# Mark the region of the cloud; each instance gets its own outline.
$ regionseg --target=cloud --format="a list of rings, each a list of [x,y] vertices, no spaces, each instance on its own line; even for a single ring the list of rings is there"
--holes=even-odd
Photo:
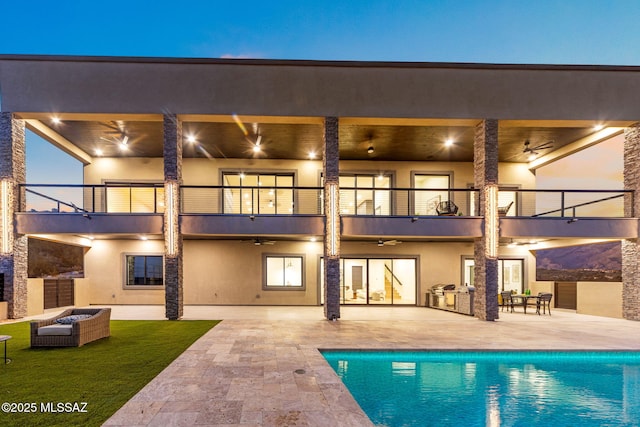
[[[225,59],[263,59],[264,57],[263,55],[246,53],[247,54],[233,54],[228,53],[221,55],[220,58]]]

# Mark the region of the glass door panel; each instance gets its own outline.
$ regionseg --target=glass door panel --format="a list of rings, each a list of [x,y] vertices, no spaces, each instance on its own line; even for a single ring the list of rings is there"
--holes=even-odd
[[[523,260],[510,260],[506,259],[501,261],[503,265],[500,271],[502,275],[502,291],[513,291],[519,294],[523,293]]]
[[[342,274],[344,285],[341,290],[342,300],[344,304],[367,304],[367,259],[344,259]]]
[[[369,304],[392,304],[392,279],[391,275],[386,273],[391,271],[391,266],[392,260],[388,259],[369,259],[368,267],[369,287]]]
[[[387,275],[391,274],[392,282],[392,303],[396,305],[400,304],[405,305],[407,304],[416,305],[416,259],[393,259],[391,271],[387,271]]]

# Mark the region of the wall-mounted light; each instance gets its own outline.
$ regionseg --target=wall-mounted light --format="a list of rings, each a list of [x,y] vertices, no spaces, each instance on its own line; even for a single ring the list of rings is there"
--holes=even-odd
[[[494,184],[492,185],[488,185],[485,189],[485,203],[486,207],[485,212],[486,234],[487,238],[485,252],[488,257],[493,258],[497,258],[498,246],[498,215],[497,211],[498,199],[498,186]]]
[[[178,226],[177,222],[178,218],[178,208],[177,204],[178,194],[177,195],[178,187],[176,182],[165,182],[165,201],[166,223],[165,243],[167,255],[174,256],[178,251],[177,243],[178,245]]]
[[[0,253],[11,253],[12,249],[12,234],[10,230],[11,224],[11,217],[12,215],[10,203],[9,191],[11,184],[9,180],[3,179],[0,184],[0,208],[2,209],[0,213],[0,224],[2,228],[1,232],[0,243],[2,246],[0,249]]]
[[[329,228],[327,236],[327,255],[333,257],[338,256],[339,232],[338,227],[339,223],[338,200],[338,184],[333,183],[328,185],[328,192],[329,198],[328,202],[329,210],[327,213],[328,228]]]

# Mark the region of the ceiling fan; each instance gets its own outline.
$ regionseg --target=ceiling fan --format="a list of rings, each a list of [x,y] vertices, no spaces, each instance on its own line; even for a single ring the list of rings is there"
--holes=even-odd
[[[103,133],[107,136],[100,136],[101,140],[112,143],[118,146],[123,150],[126,150],[132,141],[132,134],[126,129],[125,122],[120,120],[107,123],[103,122],[100,124],[108,129]]]
[[[254,243],[252,244],[256,246],[267,245],[274,245],[276,242],[272,240],[262,239],[261,239],[257,237],[256,238],[249,240],[245,240],[242,242],[249,242]]]
[[[539,150],[545,150],[549,149],[553,147],[553,141],[549,141],[539,145],[532,147],[529,140],[526,140],[524,143],[523,153],[525,154],[529,153],[530,160],[532,160],[532,157],[539,155]]]
[[[394,246],[401,243],[403,242],[395,239],[389,240],[378,239],[377,244],[379,247],[386,246]]]
[[[260,147],[262,140],[262,136],[259,131],[258,127],[258,123],[252,123],[252,129],[251,133],[244,124],[238,115],[234,113],[232,117],[234,121],[243,133],[245,140],[251,144],[254,152],[257,153],[261,151],[261,147]]]

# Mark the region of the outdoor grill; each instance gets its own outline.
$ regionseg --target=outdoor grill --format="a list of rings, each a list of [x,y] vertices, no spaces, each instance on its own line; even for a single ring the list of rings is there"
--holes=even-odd
[[[433,295],[444,296],[444,291],[446,291],[455,290],[456,286],[455,284],[436,284],[431,287],[431,292]]]

